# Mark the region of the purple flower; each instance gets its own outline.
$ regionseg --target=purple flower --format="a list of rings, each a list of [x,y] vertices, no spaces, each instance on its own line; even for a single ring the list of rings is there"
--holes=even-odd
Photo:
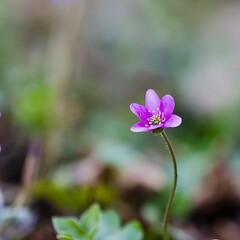
[[[159,97],[153,89],[148,89],[146,93],[145,100],[145,107],[136,103],[132,103],[130,106],[131,111],[142,121],[135,124],[131,127],[131,132],[150,132],[158,128],[164,129],[167,128],[171,128],[178,127],[182,122],[182,118],[176,115],[172,114],[175,106],[174,98],[170,95],[165,95],[160,101]]]

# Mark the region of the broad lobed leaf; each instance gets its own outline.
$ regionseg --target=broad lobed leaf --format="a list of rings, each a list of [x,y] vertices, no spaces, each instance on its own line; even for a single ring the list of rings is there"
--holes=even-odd
[[[101,212],[100,208],[96,203],[83,214],[79,221],[75,218],[54,217],[52,221],[55,229],[58,234],[57,237],[58,239],[69,240],[125,240],[142,240],[143,234],[140,224],[136,222],[132,222],[121,228],[120,224],[120,220],[117,214],[113,211],[109,211]]]
[[[88,236],[92,236],[95,234],[99,227],[100,221],[100,214],[101,216],[100,207],[96,204],[95,204],[89,208],[83,215],[80,219],[80,229]]]
[[[53,221],[53,223],[54,227],[58,234],[62,235],[66,235],[66,237],[70,237],[75,238],[83,237],[84,235],[84,233],[79,226],[78,221],[77,219],[73,218],[58,217],[54,217],[52,221]]]

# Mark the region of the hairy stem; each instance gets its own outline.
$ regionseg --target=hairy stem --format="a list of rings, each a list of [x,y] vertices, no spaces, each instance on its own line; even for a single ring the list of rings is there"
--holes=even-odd
[[[177,183],[177,165],[176,160],[173,149],[169,140],[165,132],[163,131],[162,130],[161,134],[165,141],[169,150],[170,154],[172,158],[174,171],[174,178],[173,185],[171,193],[166,210],[164,215],[163,226],[163,232],[164,240],[169,240],[167,229],[167,227],[168,219],[170,211],[173,201],[176,189]]]

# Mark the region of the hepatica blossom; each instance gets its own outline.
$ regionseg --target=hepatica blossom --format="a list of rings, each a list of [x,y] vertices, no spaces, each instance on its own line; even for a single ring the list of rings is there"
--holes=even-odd
[[[161,128],[161,129],[178,127],[182,122],[182,118],[174,114],[172,114],[175,106],[174,98],[170,95],[165,95],[161,100],[157,94],[153,89],[148,89],[146,93],[145,100],[145,107],[136,103],[132,103],[130,106],[131,111],[142,121],[135,124],[131,127],[131,132],[150,132],[156,129]]]

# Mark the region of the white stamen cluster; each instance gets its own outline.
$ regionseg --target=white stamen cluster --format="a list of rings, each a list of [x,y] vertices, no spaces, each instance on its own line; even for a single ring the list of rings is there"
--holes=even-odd
[[[160,108],[157,108],[157,112],[149,110],[148,111],[153,114],[150,118],[147,119],[148,123],[149,124],[145,124],[146,127],[153,127],[154,125],[158,125],[162,124],[165,120],[164,113],[163,113],[158,109]]]

